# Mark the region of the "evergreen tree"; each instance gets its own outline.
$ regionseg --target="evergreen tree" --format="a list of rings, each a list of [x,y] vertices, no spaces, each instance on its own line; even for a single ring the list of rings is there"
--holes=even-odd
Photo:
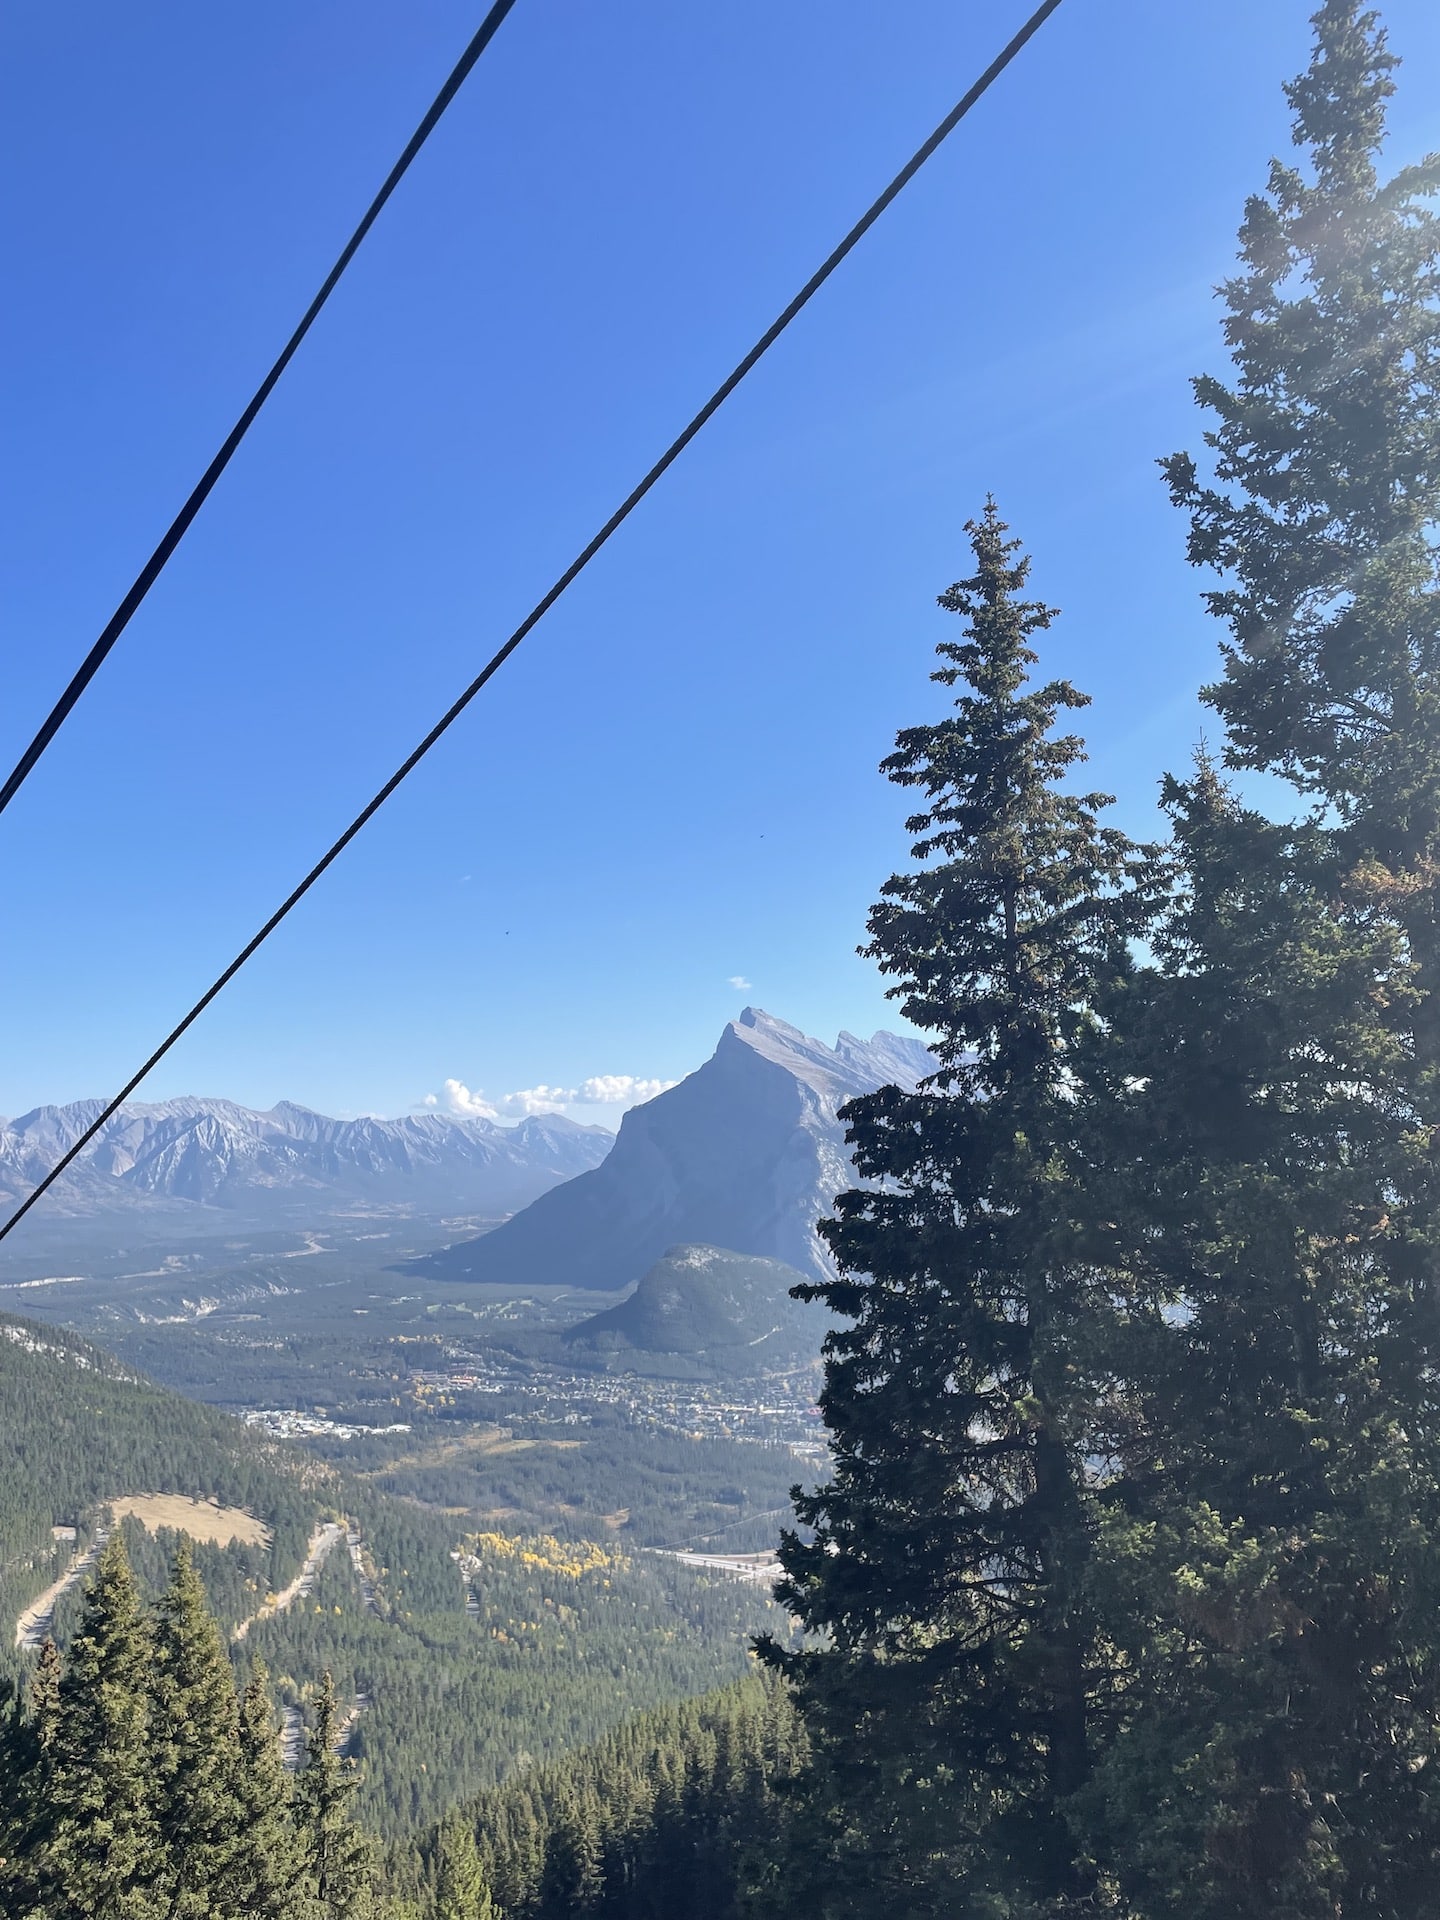
[[[248,1903],[245,1912],[255,1920],[304,1920],[303,1892],[304,1864],[301,1842],[292,1815],[290,1782],[286,1776],[264,1662],[255,1660],[241,1700],[238,1735],[240,1760],[239,1788],[242,1804],[243,1857]]]
[[[58,1716],[62,1667],[59,1651],[53,1639],[48,1634],[40,1647],[36,1670],[30,1684],[28,1701],[30,1712],[41,1748],[48,1747],[54,1736]]]
[[[1240,237],[1242,271],[1222,287],[1237,377],[1232,388],[1212,376],[1194,382],[1197,401],[1219,418],[1205,438],[1214,455],[1214,484],[1203,484],[1189,454],[1163,462],[1173,497],[1191,516],[1189,558],[1226,576],[1208,604],[1229,627],[1224,680],[1207,695],[1225,722],[1231,764],[1280,773],[1333,808],[1354,829],[1345,843],[1403,873],[1418,872],[1440,833],[1440,638],[1434,529],[1440,504],[1440,308],[1440,220],[1428,204],[1440,190],[1440,154],[1380,181],[1376,163],[1396,64],[1374,14],[1353,0],[1328,0],[1314,17],[1315,49],[1310,69],[1286,89],[1307,167],[1272,162],[1267,193],[1250,199]]]
[[[1133,1459],[1131,1511],[1111,1527],[1116,1619],[1129,1618],[1127,1722],[1094,1789],[1129,1898],[1146,1915],[1303,1920],[1359,1911],[1405,1920],[1431,1912],[1440,1851],[1440,1807],[1430,1783],[1440,1751],[1440,1528],[1435,1296],[1440,1214],[1434,1141],[1440,1137],[1440,604],[1436,539],[1440,486],[1440,224],[1424,203],[1440,186],[1437,160],[1380,181],[1376,165],[1394,64],[1373,15],[1350,0],[1326,0],[1310,70],[1288,89],[1304,165],[1276,165],[1241,229],[1242,272],[1224,287],[1236,382],[1198,381],[1197,398],[1215,413],[1213,483],[1184,455],[1166,462],[1172,494],[1191,513],[1191,558],[1223,574],[1210,605],[1229,627],[1224,680],[1207,695],[1225,722],[1228,762],[1288,778],[1314,810],[1280,824],[1241,804],[1210,766],[1166,788],[1184,884],[1155,946],[1158,964],[1119,1013],[1134,1104],[1131,1275],[1170,1297],[1169,1324],[1138,1377],[1149,1443]]]
[[[24,1713],[18,1689],[9,1680],[0,1680],[0,1911],[13,1920],[33,1913],[36,1891],[32,1869],[35,1850],[43,1835],[44,1806],[40,1789],[41,1745],[35,1718]]]
[[[243,1725],[232,1672],[216,1622],[209,1612],[187,1541],[181,1543],[169,1585],[158,1605],[154,1635],[151,1741],[156,1812],[167,1862],[164,1884],[170,1920],[255,1920],[262,1914],[290,1912],[297,1859],[287,1831],[287,1798],[277,1752],[269,1757],[254,1739],[255,1701],[246,1701],[248,1725]],[[291,1886],[276,1883],[288,1867]]]
[[[370,1911],[374,1864],[370,1841],[350,1820],[349,1804],[358,1783],[354,1767],[337,1753],[339,1719],[333,1679],[328,1670],[322,1677],[307,1745],[307,1762],[297,1781],[296,1804],[306,1880],[315,1920],[356,1920]]]
[[[152,1643],[118,1529],[107,1542],[87,1591],[81,1621],[60,1686],[53,1733],[46,1747],[43,1788],[50,1821],[43,1862],[47,1916],[68,1920],[155,1920],[166,1911],[158,1880],[162,1853],[152,1793],[148,1688]]]
[[[814,1543],[786,1536],[782,1598],[830,1645],[791,1657],[766,1650],[801,1685],[837,1798],[833,1911],[991,1912],[984,1900],[1083,1902],[1094,1876],[1066,1816],[1092,1769],[1093,1708],[1104,1665],[1085,1591],[1093,1502],[1083,1463],[1104,1445],[1097,1357],[1113,1315],[1090,1191],[1101,1175],[1089,1145],[1106,1088],[1095,1000],[1129,975],[1128,943],[1141,915],[1137,849],[1097,818],[1107,796],[1063,790],[1082,743],[1055,731],[1057,716],[1086,702],[1067,682],[1030,686],[1031,638],[1051,623],[1052,609],[1020,598],[1028,570],[991,502],[970,532],[977,570],[940,600],[967,623],[964,640],[942,642],[938,682],[961,688],[950,718],[904,732],[884,771],[925,800],[909,823],[917,866],[888,882],[870,920],[870,955],[892,976],[906,1016],[930,1036],[939,1071],[914,1094],[890,1086],[843,1109],[859,1172],[880,1184],[842,1196],[825,1232],[842,1277],[797,1293],[822,1300],[847,1323],[828,1338],[823,1409],[836,1458],[833,1483],[796,1505]]]
[[[435,1920],[494,1920],[495,1911],[482,1869],[473,1826],[457,1813],[452,1813],[441,1825],[438,1843],[437,1888],[434,1912]]]
[[[603,1857],[599,1807],[587,1781],[567,1794],[552,1814],[539,1890],[538,1909],[540,1920],[578,1920],[592,1910],[603,1887]]]

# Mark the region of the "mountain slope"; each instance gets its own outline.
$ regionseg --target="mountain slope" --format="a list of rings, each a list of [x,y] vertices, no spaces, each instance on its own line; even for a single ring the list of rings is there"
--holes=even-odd
[[[531,1118],[510,1129],[482,1119],[459,1119],[428,1113],[396,1119],[336,1120],[287,1102],[261,1114],[227,1101],[185,1097],[154,1105],[125,1105],[56,1189],[49,1204],[74,1216],[149,1208],[158,1202],[222,1209],[270,1219],[376,1205],[445,1212],[511,1213],[551,1187],[600,1163],[613,1136],[558,1115]],[[91,1123],[102,1102],[41,1107],[0,1127],[0,1199],[22,1198]]]
[[[52,1536],[53,1526],[75,1528],[82,1547],[106,1502],[126,1495],[171,1494],[242,1510],[260,1519],[270,1536],[265,1546],[229,1560],[244,1563],[246,1572],[279,1586],[288,1578],[319,1515],[330,1475],[303,1456],[258,1439],[236,1421],[138,1378],[101,1350],[61,1329],[0,1314],[0,1661],[9,1661],[12,1630],[18,1613],[63,1572],[73,1543]],[[212,1550],[206,1573],[220,1569],[224,1558]]]
[[[595,1315],[568,1330],[565,1342],[580,1349],[703,1358],[732,1372],[816,1356],[823,1333],[823,1313],[789,1298],[789,1289],[804,1276],[781,1262],[707,1246],[684,1245],[673,1247],[643,1275],[634,1292],[620,1304]]]
[[[46,1325],[0,1316],[0,1677],[34,1673],[35,1648],[15,1644],[24,1616],[40,1602],[61,1643],[73,1632],[81,1603],[78,1579],[50,1613],[47,1590],[76,1571],[118,1501],[133,1511],[122,1524],[141,1588],[152,1595],[163,1585],[171,1550],[176,1526],[203,1535],[192,1549],[213,1609],[227,1631],[249,1623],[236,1657],[263,1656],[288,1709],[301,1710],[321,1672],[330,1670],[346,1701],[366,1701],[350,1745],[364,1765],[359,1804],[364,1818],[390,1835],[438,1817],[448,1803],[600,1736],[631,1713],[716,1686],[745,1671],[748,1635],[784,1622],[761,1593],[632,1548],[603,1529],[598,1541],[498,1530],[494,1516],[409,1502],[142,1379],[85,1340]],[[259,1523],[225,1545],[203,1525],[207,1516]]]
[[[833,1049],[759,1010],[749,1008],[724,1030],[712,1059],[678,1085],[625,1115],[612,1151],[601,1166],[550,1191],[495,1231],[414,1263],[427,1274],[517,1285],[559,1284],[615,1291],[637,1281],[671,1246],[696,1243],[779,1260],[811,1277],[829,1273],[828,1258],[814,1225],[856,1178],[835,1110],[851,1097],[893,1080],[911,1086],[934,1065],[921,1043],[882,1033],[867,1043],[843,1032]]]

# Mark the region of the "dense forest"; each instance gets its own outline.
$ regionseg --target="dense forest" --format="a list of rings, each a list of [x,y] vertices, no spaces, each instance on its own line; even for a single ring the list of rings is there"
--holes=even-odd
[[[529,1774],[453,1811],[418,1847],[393,1850],[384,1879],[396,1900],[442,1915],[457,1861],[474,1859],[473,1881],[508,1920],[566,1920],[581,1914],[607,1920],[730,1920],[769,1909],[782,1872],[799,1884],[797,1839],[789,1830],[795,1787],[804,1771],[807,1749],[805,1730],[784,1689],[755,1675],[720,1694],[641,1716],[594,1748]]]
[[[104,1504],[122,1494],[172,1491],[263,1516],[270,1535],[268,1545],[236,1560],[229,1551],[203,1550],[212,1597],[231,1621],[254,1609],[236,1590],[248,1579],[264,1591],[282,1586],[302,1560],[306,1539],[323,1508],[334,1502],[332,1470],[296,1452],[265,1443],[219,1412],[189,1402],[134,1375],[94,1346],[61,1329],[0,1315],[0,1445],[6,1467],[0,1481],[0,1623],[12,1622],[41,1589],[63,1572],[75,1548],[92,1537]],[[0,1634],[0,1663],[14,1660],[9,1633]],[[55,1525],[77,1528],[77,1541],[54,1539]]]
[[[363,1699],[347,1748],[359,1762],[357,1814],[385,1837],[430,1823],[454,1800],[593,1741],[633,1713],[710,1689],[745,1670],[747,1638],[767,1625],[784,1631],[786,1617],[760,1592],[618,1541],[586,1542],[570,1524],[561,1540],[525,1523],[524,1509],[482,1524],[465,1506],[408,1500],[386,1491],[389,1474],[366,1480],[342,1473],[300,1448],[262,1440],[234,1420],[150,1385],[77,1336],[10,1318],[0,1326],[0,1441],[6,1460],[0,1515],[2,1664],[17,1680],[34,1672],[35,1651],[15,1648],[9,1626],[105,1524],[108,1503],[123,1493],[176,1493],[247,1511],[265,1523],[270,1539],[187,1543],[188,1556],[231,1647],[238,1675],[256,1655],[270,1666],[277,1698],[309,1724],[320,1674],[331,1672],[345,1713]],[[166,1586],[181,1534],[129,1517],[117,1527],[141,1598],[155,1600]],[[688,1469],[683,1449],[653,1503],[673,1522],[703,1485],[724,1493],[737,1463],[735,1443],[716,1443]],[[336,1544],[307,1592],[281,1611],[261,1611],[298,1573],[314,1528],[336,1521],[356,1542]],[[79,1580],[56,1603],[48,1631],[63,1650],[77,1631],[86,1596]],[[587,1457],[572,1443],[564,1453],[529,1449],[500,1459],[537,1460],[534,1478]],[[77,1526],[77,1541],[51,1539],[55,1521]],[[614,1506],[618,1479],[602,1502]]]
[[[184,1544],[158,1601],[146,1609],[118,1535],[105,1548],[67,1655],[47,1641],[26,1714],[11,1695],[0,1701],[0,1908],[10,1920],[206,1915],[206,1920],[435,1920],[555,1920],[580,1911],[622,1920],[682,1911],[694,1920],[729,1920],[774,1872],[776,1823],[786,1820],[786,1794],[805,1762],[805,1733],[783,1689],[754,1675],[723,1694],[641,1715],[585,1753],[519,1774],[511,1783],[453,1809],[420,1841],[381,1853],[353,1817],[361,1769],[348,1750],[340,1694],[326,1673],[318,1686],[301,1768],[287,1773],[265,1663],[253,1657],[237,1679]]]
[[[348,1815],[355,1774],[337,1751],[340,1723],[329,1676],[322,1678],[304,1768],[287,1776],[263,1667],[256,1663],[243,1690],[236,1687],[225,1644],[184,1546],[158,1604],[145,1609],[118,1533],[104,1547],[67,1655],[47,1640],[23,1717],[10,1697],[0,1703],[0,1908],[10,1920],[112,1915],[138,1920],[185,1914],[253,1920],[323,1920],[371,1912],[375,1850]]]
[[[434,1820],[456,1799],[595,1740],[634,1712],[711,1688],[745,1670],[747,1638],[765,1626],[786,1633],[786,1616],[759,1591],[652,1556],[633,1556],[607,1545],[508,1532],[461,1536],[450,1519],[379,1501],[359,1515],[375,1574],[375,1604],[366,1604],[347,1557],[333,1555],[307,1602],[256,1625],[244,1648],[264,1658],[284,1699],[303,1708],[319,1672],[331,1670],[343,1702],[367,1698],[348,1751],[363,1765],[356,1812],[377,1832],[390,1837]],[[467,1555],[468,1590],[450,1550],[463,1545]]]

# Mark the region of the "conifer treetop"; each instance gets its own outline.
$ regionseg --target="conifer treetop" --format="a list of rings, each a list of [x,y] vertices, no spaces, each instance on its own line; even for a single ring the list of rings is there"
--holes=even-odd
[[[1440,686],[1440,582],[1434,533],[1440,510],[1440,347],[1440,154],[1381,179],[1377,165],[1396,61],[1375,13],[1350,0],[1328,0],[1314,16],[1315,50],[1309,69],[1286,88],[1302,165],[1272,162],[1266,191],[1249,199],[1240,233],[1240,271],[1220,287],[1235,370],[1231,385],[1209,374],[1193,382],[1197,400],[1217,421],[1205,436],[1214,477],[1204,481],[1191,454],[1161,461],[1173,499],[1190,515],[1189,559],[1223,576],[1206,601],[1230,628],[1223,679],[1205,693],[1226,723],[1228,764],[1277,771],[1353,816],[1377,815],[1380,841],[1404,842],[1406,796],[1423,777],[1414,758],[1433,751]]]

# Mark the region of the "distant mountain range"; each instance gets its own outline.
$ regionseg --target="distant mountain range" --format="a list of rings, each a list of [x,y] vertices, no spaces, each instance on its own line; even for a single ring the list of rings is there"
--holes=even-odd
[[[185,1097],[158,1104],[125,1105],[49,1197],[46,1211],[79,1217],[173,1205],[227,1210],[263,1220],[291,1220],[385,1205],[433,1213],[507,1214],[526,1206],[544,1191],[600,1164],[614,1142],[611,1133],[557,1115],[529,1118],[511,1129],[488,1121],[427,1114],[395,1119],[336,1120],[287,1102],[260,1113],[227,1101]],[[0,1126],[0,1199],[22,1199],[93,1120],[104,1103],[92,1101],[42,1107]]]
[[[831,1272],[828,1255],[814,1228],[839,1193],[857,1182],[836,1109],[851,1097],[892,1081],[910,1087],[935,1067],[922,1043],[883,1032],[866,1042],[842,1032],[833,1049],[761,1011],[748,1008],[724,1030],[712,1059],[676,1086],[625,1114],[612,1151],[599,1166],[549,1191],[494,1231],[411,1263],[425,1275],[512,1285],[558,1284],[615,1291],[637,1282],[671,1248],[697,1245],[776,1260],[812,1278]]]
[[[623,1357],[638,1354],[690,1357],[732,1374],[815,1357],[827,1319],[820,1305],[804,1305],[789,1298],[789,1289],[804,1276],[781,1262],[707,1246],[674,1246],[642,1276],[635,1289],[624,1301],[570,1328],[563,1338],[571,1348]]]

